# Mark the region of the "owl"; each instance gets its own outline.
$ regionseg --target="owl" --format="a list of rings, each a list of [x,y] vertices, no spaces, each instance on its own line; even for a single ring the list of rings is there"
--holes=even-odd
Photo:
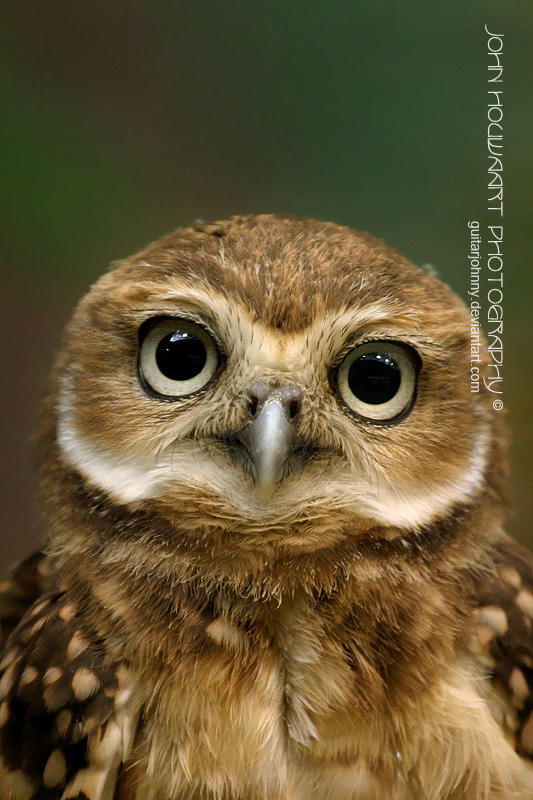
[[[448,287],[373,237],[331,223],[273,215],[249,215],[178,230],[111,268],[80,302],[66,330],[42,418],[39,453],[46,536],[41,550],[20,564],[1,586],[0,797],[4,800],[525,800],[533,799],[533,558],[504,533],[507,471],[505,426],[482,380],[476,393],[470,387],[470,315]]]

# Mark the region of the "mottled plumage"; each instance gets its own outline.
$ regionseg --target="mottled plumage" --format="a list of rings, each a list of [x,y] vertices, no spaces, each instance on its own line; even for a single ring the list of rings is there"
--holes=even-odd
[[[244,217],[177,231],[116,266],[83,298],[66,332],[45,410],[41,435],[42,490],[48,525],[45,550],[24,562],[0,588],[0,625],[4,642],[0,683],[0,798],[21,800],[532,800],[533,559],[505,535],[506,431],[485,390],[472,395],[469,382],[469,315],[460,300],[443,284],[376,240],[330,223],[263,215]]]
[[[18,781],[28,796],[47,797],[79,797],[81,791],[101,798],[104,782],[108,782],[112,793],[120,763],[128,754],[137,721],[123,712],[131,697],[129,677],[124,665],[112,659],[105,642],[87,624],[74,605],[67,600],[62,592],[53,591],[41,596],[27,612],[11,636],[2,660],[0,750],[4,767],[8,772],[19,776]],[[9,780],[3,790],[9,797]]]

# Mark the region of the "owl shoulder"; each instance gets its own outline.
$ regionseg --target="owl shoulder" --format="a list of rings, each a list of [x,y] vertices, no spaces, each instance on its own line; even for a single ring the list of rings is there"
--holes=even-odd
[[[28,800],[57,800],[61,797],[103,800],[112,797],[119,770],[130,752],[138,723],[139,711],[135,699],[135,679],[125,663],[110,657],[105,643],[64,593],[52,589],[37,598],[11,633],[0,657],[0,797],[23,797]]]
[[[533,760],[533,555],[524,547],[511,539],[505,539],[495,546],[492,556],[492,569],[477,578],[475,585],[475,626],[471,649],[480,665],[491,681],[489,703],[507,738],[520,755]]]
[[[8,578],[0,582],[0,650],[4,647],[8,637],[12,631],[18,624],[28,609],[40,595],[53,588],[54,582],[48,560],[43,552],[37,550],[25,559],[14,566],[11,570]]]

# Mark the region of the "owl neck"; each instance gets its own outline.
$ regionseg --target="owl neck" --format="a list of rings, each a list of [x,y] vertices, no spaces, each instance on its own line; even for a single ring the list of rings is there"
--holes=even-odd
[[[378,676],[401,665],[414,682],[423,674],[425,682],[444,661],[453,661],[460,647],[463,627],[457,622],[467,611],[469,587],[490,549],[488,503],[459,509],[426,529],[395,536],[391,530],[375,529],[360,537],[345,536],[333,547],[309,553],[270,552],[268,558],[259,550],[246,554],[233,551],[226,541],[226,552],[195,533],[197,545],[192,548],[193,532],[176,531],[166,523],[142,512],[126,513],[103,496],[89,492],[74,475],[63,477],[63,489],[53,502],[49,548],[60,575],[60,585],[87,616],[94,628],[150,681],[158,684],[174,671],[177,656],[194,660],[229,637],[238,637],[243,659],[256,657],[267,648],[289,660],[303,641],[338,642],[350,669],[359,673],[361,651]],[[366,671],[355,682],[368,694]],[[499,537],[495,528],[491,540]]]

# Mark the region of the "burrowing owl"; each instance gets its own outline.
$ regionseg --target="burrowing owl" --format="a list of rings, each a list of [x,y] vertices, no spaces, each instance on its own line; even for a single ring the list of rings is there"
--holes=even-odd
[[[183,800],[531,800],[533,779],[527,763],[533,751],[530,687],[533,674],[533,559],[504,534],[505,432],[482,384],[479,393],[469,391],[469,313],[448,287],[369,235],[320,221],[248,215],[177,231],[114,266],[81,301],[66,331],[43,418],[41,441],[42,485],[48,529],[44,550],[25,561],[2,587],[2,631],[8,638],[3,652],[0,715],[0,793],[2,799]]]

